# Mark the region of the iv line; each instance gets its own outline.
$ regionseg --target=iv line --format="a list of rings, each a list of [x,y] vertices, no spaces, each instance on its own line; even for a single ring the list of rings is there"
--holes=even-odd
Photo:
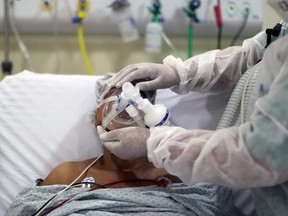
[[[63,189],[54,195],[43,205],[36,211],[37,212],[32,215],[34,216],[39,216],[52,201],[61,194],[67,190],[80,179],[81,176],[92,166],[103,156],[103,153],[99,155],[93,162],[88,165],[76,179]]]
[[[87,54],[87,50],[86,49],[84,36],[82,23],[79,23],[78,26],[78,40],[79,44],[82,57],[87,71],[89,75],[94,75],[93,69],[90,62],[89,58]]]

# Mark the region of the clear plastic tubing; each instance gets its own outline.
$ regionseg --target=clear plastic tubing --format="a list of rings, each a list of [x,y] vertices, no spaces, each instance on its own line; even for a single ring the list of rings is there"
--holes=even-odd
[[[249,99],[250,96],[254,86],[259,70],[260,66],[260,62],[254,66],[249,68],[241,77],[232,93],[224,112],[217,127],[217,129],[221,129],[233,126],[232,124],[234,119],[236,121],[234,125],[237,126],[241,123],[241,124],[245,122],[246,118],[247,110]],[[237,119],[236,114],[236,113],[239,106],[240,108],[240,113]]]
[[[131,117],[135,120],[140,127],[146,127],[145,123],[140,115],[138,111],[134,106],[134,105],[131,104],[129,105],[125,108],[126,111],[129,115]]]
[[[232,126],[233,120],[235,117],[237,110],[238,107],[241,101],[242,95],[244,90],[245,84],[250,75],[251,71],[250,69],[249,71],[245,72],[240,79],[237,84],[231,95],[227,105],[221,118],[219,123],[217,127],[217,129],[221,129],[226,128]]]

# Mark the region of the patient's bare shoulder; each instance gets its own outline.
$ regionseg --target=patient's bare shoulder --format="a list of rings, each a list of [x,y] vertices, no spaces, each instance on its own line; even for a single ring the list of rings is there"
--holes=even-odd
[[[46,185],[61,184],[65,184],[65,185],[69,184],[80,175],[80,174],[86,167],[89,162],[91,162],[91,159],[88,160],[76,162],[74,161],[69,162],[65,162],[57,166],[53,169],[51,171],[48,175],[44,180],[41,185]]]

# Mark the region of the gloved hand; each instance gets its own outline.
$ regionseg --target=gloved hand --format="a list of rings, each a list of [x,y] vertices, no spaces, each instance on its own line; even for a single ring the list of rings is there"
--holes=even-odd
[[[131,160],[137,158],[142,157],[147,155],[147,140],[150,134],[149,128],[135,127],[128,127],[107,132],[101,126],[97,126],[97,130],[100,138],[104,145],[110,152],[114,154],[118,157],[125,160]]]
[[[180,78],[176,70],[169,66],[168,65],[151,63],[138,63],[140,64],[135,64],[127,66],[110,79],[107,84],[111,86],[121,87],[125,82],[131,82],[135,80],[148,78],[148,81],[139,82],[137,85],[139,89],[144,91],[147,90],[155,90],[160,89],[169,88],[176,85],[180,83]]]

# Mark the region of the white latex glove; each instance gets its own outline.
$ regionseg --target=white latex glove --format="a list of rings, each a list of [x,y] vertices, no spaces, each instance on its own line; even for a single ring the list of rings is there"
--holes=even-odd
[[[147,90],[155,90],[160,89],[169,88],[176,85],[180,83],[180,78],[177,72],[171,67],[167,65],[162,64],[148,63],[141,63],[137,64],[129,65],[117,73],[107,84],[111,86],[121,87],[125,82],[131,82],[135,80],[144,79],[149,79],[146,81],[140,82],[136,85],[140,88],[139,89],[144,91]]]
[[[97,126],[97,130],[99,134],[100,138],[104,145],[110,152],[114,154],[118,157],[125,160],[130,160],[141,157],[147,156],[147,140],[150,134],[149,128],[134,127],[130,127],[114,130],[107,133],[101,126]]]

